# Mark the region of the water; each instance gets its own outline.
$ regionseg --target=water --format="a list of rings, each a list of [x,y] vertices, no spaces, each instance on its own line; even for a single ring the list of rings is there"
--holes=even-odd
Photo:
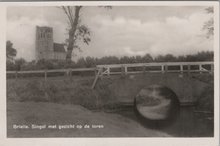
[[[171,124],[168,126],[158,129],[175,137],[213,137],[214,133],[214,124],[213,115],[209,113],[200,113],[195,112],[195,108],[193,107],[181,107],[179,115],[175,121]],[[128,107],[130,108],[126,108],[123,110],[118,111],[115,113],[121,114],[119,115],[125,116],[131,119],[139,122],[139,120],[136,116],[133,110],[133,107]],[[148,125],[142,125],[145,127],[151,128],[153,127],[148,127]]]

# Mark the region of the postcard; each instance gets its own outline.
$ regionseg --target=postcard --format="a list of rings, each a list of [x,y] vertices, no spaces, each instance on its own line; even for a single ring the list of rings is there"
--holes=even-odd
[[[199,1],[195,2],[185,1],[138,1],[76,1],[68,2],[59,1],[55,2],[10,2],[0,3],[0,24],[1,30],[0,39],[1,55],[0,59],[1,65],[1,145],[110,145],[168,145],[217,146],[219,138],[219,3],[214,1]]]

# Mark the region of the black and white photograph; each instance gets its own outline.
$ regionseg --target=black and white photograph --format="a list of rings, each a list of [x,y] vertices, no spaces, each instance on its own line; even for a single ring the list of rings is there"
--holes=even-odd
[[[88,5],[62,4],[53,5],[8,5],[6,11],[6,38],[5,42],[6,50],[6,122],[7,138],[163,138],[215,138],[216,107],[216,93],[215,89],[216,83],[216,63],[219,55],[215,44],[216,40],[216,23],[215,14],[220,12],[214,5],[207,4],[199,5],[112,5]]]

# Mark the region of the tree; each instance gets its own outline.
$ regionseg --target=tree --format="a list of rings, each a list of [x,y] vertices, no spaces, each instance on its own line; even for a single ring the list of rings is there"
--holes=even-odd
[[[76,66],[79,67],[85,68],[86,66],[86,60],[83,58],[81,58],[77,60]]]
[[[173,62],[177,61],[177,58],[171,54],[167,54],[165,55],[158,55],[155,59],[154,61],[157,62]]]
[[[68,34],[69,36],[67,40],[68,45],[67,46],[67,50],[66,61],[71,61],[72,57],[73,50],[76,49],[80,50],[80,46],[76,43],[79,41],[83,41],[82,42],[88,45],[89,44],[91,40],[90,36],[90,32],[89,28],[85,25],[81,24],[80,17],[81,17],[80,13],[83,7],[81,6],[62,6],[62,9],[67,17],[69,25]],[[111,6],[105,6],[105,8],[111,8]]]
[[[143,57],[143,62],[153,62],[153,57],[149,54],[145,54]]]
[[[15,61],[15,67],[17,71],[23,70],[22,69],[22,68],[26,63],[25,59],[21,58],[17,59]]]
[[[214,34],[214,22],[213,15],[209,20],[205,22],[203,26],[203,30],[207,31],[206,32],[206,36],[207,38],[211,38]],[[213,7],[209,7],[205,9],[208,14],[213,14],[214,12],[214,8]]]
[[[198,53],[194,55],[196,57],[197,61],[213,61],[214,59],[214,52],[212,51],[200,51],[202,52],[198,52]]]
[[[176,61],[176,57],[171,54],[166,54],[164,57],[164,61],[167,62],[175,62]]]
[[[82,8],[82,6],[62,6],[62,10],[63,10],[68,19],[69,26],[68,33],[69,36],[67,40],[68,45],[67,47],[67,51],[66,60],[71,62],[73,49],[80,49],[80,48],[77,43],[77,40],[81,40],[88,45],[91,40],[90,39],[90,32],[87,26],[83,25],[80,24],[80,12]]]
[[[13,60],[13,59],[17,54],[16,48],[15,50],[13,47],[13,43],[11,41],[7,41],[6,44],[6,55],[7,59],[12,60]]]
[[[96,65],[96,63],[95,58],[91,57],[87,56],[89,57],[86,57],[85,62],[86,60],[86,67],[95,67]]]
[[[125,64],[132,63],[132,59],[131,58],[127,56],[124,56],[120,58],[120,63]]]

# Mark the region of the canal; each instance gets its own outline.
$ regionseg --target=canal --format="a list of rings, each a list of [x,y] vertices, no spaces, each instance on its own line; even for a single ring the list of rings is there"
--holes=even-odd
[[[214,124],[213,113],[204,112],[196,111],[195,107],[191,106],[185,106],[187,107],[182,107],[180,108],[180,112],[177,118],[170,124],[166,126],[159,129],[157,127],[156,129],[167,133],[175,137],[213,137],[214,133]],[[130,107],[127,107],[115,112],[116,113],[131,119],[137,121],[141,123],[140,121],[135,114],[134,109],[133,111],[133,106],[128,106]],[[149,127],[149,126],[145,124],[145,125],[142,124],[143,126],[148,128],[155,129],[155,127]]]

